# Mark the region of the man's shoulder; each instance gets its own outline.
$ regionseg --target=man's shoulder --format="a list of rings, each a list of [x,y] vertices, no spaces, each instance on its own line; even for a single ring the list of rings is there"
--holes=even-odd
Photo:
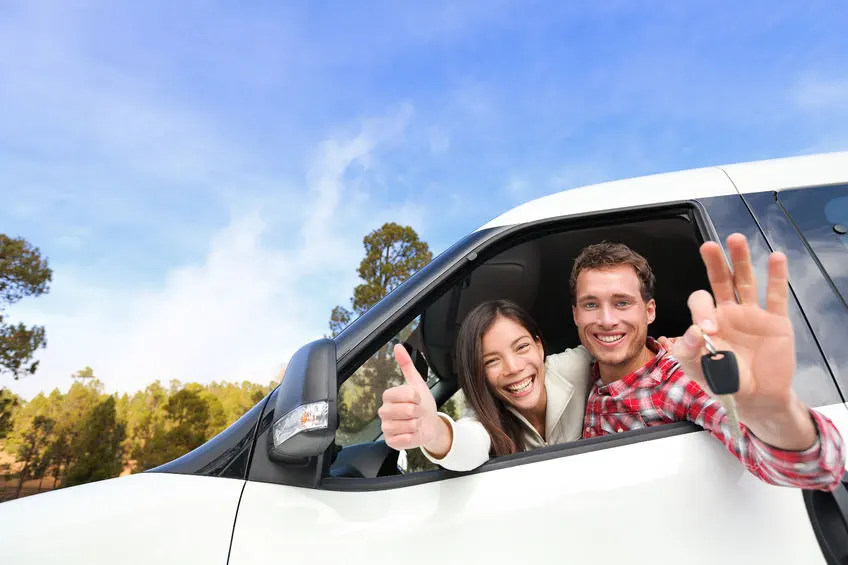
[[[681,389],[686,391],[682,393],[687,397],[694,397],[706,392],[700,384],[685,373],[679,360],[667,351],[659,361],[655,369],[661,376],[662,386],[667,389]]]
[[[680,361],[669,352],[666,352],[657,359],[657,362],[652,372],[655,374],[655,378],[663,382],[676,382],[681,380],[688,379],[683,371]]]

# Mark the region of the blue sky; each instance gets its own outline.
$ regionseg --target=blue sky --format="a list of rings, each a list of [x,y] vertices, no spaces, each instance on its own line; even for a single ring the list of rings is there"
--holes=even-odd
[[[299,345],[326,332],[330,308],[349,302],[365,234],[388,220],[411,224],[436,252],[508,208],[529,199],[595,182],[694,167],[848,148],[848,9],[843,2],[551,2],[525,1],[252,3],[160,2],[0,2],[0,232],[27,238],[48,256],[55,273],[51,293],[13,306],[10,317],[47,325],[48,342],[38,374],[24,380],[0,382],[26,397],[70,384],[69,374],[89,364],[112,391],[134,391],[153,381],[270,380]]]

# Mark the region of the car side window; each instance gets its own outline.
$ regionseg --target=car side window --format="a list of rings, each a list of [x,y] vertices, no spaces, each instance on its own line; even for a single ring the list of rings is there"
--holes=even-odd
[[[406,450],[406,466],[404,473],[409,473],[433,470],[437,470],[441,468],[425,457],[419,448],[410,450]],[[459,418],[467,406],[466,400],[462,389],[459,389],[442,405],[438,407],[438,410],[449,415],[455,420]]]
[[[338,393],[338,403],[339,425],[336,435],[336,444],[342,447],[358,443],[375,441],[381,435],[381,422],[377,412],[382,403],[383,392],[390,387],[403,384],[404,379],[391,351],[396,343],[408,343],[416,341],[411,338],[420,323],[420,315],[394,336],[385,343],[342,384]],[[438,408],[457,418],[464,407],[464,395],[459,391]],[[421,466],[429,468],[430,463],[422,454],[421,458],[409,453],[409,467]],[[422,374],[431,389],[440,378],[429,368],[426,375]],[[422,355],[419,351],[415,350],[415,355]]]
[[[788,190],[778,193],[778,199],[809,245],[812,251],[844,299],[848,302],[848,232],[848,185],[831,186]]]

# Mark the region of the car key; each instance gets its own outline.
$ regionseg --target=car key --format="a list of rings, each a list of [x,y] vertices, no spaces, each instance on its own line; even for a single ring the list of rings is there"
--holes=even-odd
[[[738,391],[739,385],[739,375],[737,361],[733,351],[718,351],[706,333],[702,333],[708,353],[701,357],[701,364],[704,375],[710,388],[727,411],[733,437],[738,440],[741,434],[741,428],[739,424],[735,401],[732,395]]]

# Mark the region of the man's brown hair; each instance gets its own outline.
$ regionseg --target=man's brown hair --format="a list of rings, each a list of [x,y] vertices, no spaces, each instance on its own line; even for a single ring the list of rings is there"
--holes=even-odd
[[[643,301],[647,302],[654,296],[655,277],[647,260],[641,255],[624,244],[605,241],[587,246],[579,254],[574,262],[569,282],[570,288],[572,305],[576,305],[576,290],[577,278],[582,270],[593,269],[601,269],[613,267],[620,265],[629,265],[633,267],[640,281],[641,293]]]

